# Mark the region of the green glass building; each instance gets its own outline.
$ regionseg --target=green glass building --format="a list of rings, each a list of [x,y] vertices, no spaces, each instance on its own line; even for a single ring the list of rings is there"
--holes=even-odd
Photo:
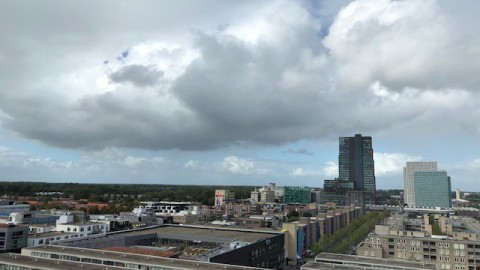
[[[284,203],[287,204],[307,204],[311,203],[311,189],[308,187],[299,187],[287,186],[285,187],[284,188]]]
[[[415,202],[415,206],[420,207],[440,207],[451,208],[451,181],[446,171],[418,171],[414,173],[414,180]]]

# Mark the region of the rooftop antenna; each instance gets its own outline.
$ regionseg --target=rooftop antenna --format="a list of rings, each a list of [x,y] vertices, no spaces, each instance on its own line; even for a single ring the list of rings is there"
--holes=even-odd
[[[360,124],[358,119],[357,121],[357,134],[361,134],[360,131]]]

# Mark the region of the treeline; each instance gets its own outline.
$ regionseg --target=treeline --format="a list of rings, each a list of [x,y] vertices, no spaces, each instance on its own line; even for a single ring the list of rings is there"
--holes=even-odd
[[[394,195],[400,195],[400,192],[404,191],[400,189],[393,189],[391,190],[377,190],[376,193],[376,200],[377,204],[381,205],[386,204],[395,205],[395,200],[391,200],[391,196]]]
[[[389,216],[388,212],[378,212],[374,211],[360,217],[351,222],[348,226],[337,231],[332,235],[322,237],[318,243],[314,244],[312,250],[316,255],[322,252],[341,253],[348,253],[352,247],[363,241],[370,232],[374,230],[376,224],[379,224],[381,221]]]
[[[36,192],[63,192],[63,197],[72,198],[76,200],[87,200],[93,202],[107,202],[112,199],[119,199],[127,197],[136,200],[161,200],[184,201],[191,201],[200,202],[207,205],[214,205],[214,199],[215,189],[228,189],[234,191],[237,199],[245,198],[250,198],[250,192],[255,188],[251,186],[210,186],[178,185],[117,184],[94,184],[72,183],[57,183],[35,182],[0,182],[0,192],[12,197],[19,196],[38,196]],[[59,197],[59,195],[55,195],[52,197]]]

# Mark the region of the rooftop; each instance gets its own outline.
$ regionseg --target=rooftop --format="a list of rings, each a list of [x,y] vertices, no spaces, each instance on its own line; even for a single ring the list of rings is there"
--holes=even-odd
[[[180,226],[170,225],[151,229],[129,232],[125,235],[134,235],[152,233],[156,233],[161,238],[165,238],[187,240],[205,241],[209,242],[224,243],[235,241],[249,242],[252,243],[268,238],[274,237],[275,235],[282,234],[280,231],[252,230],[234,228],[199,226]]]
[[[94,258],[104,260],[128,262],[146,265],[169,267],[176,269],[190,269],[203,270],[216,269],[233,270],[262,269],[251,267],[230,265],[195,261],[169,258],[158,257],[146,255],[132,254],[113,251],[102,251],[91,249],[47,245],[38,247],[25,248],[21,251],[35,251],[67,255],[86,258]],[[62,270],[66,268],[58,268]],[[118,269],[116,268],[108,268],[111,269]]]
[[[102,250],[110,251],[114,251],[128,253],[146,255],[154,256],[159,257],[164,257],[168,258],[178,256],[183,252],[177,251],[163,251],[146,248],[136,247],[128,247],[114,246],[112,247],[105,248]]]
[[[53,231],[51,232],[47,232],[33,235],[29,235],[28,238],[36,239],[39,238],[53,237],[63,235],[77,235],[77,233],[65,232],[61,232]]]
[[[68,270],[73,269],[75,270],[83,267],[90,270],[120,270],[125,268],[121,267],[107,266],[76,262],[66,261],[60,261],[48,259],[37,257],[33,257],[22,255],[10,253],[0,254],[0,263],[25,267],[34,267],[35,269],[56,270]]]
[[[426,264],[404,261],[390,259],[365,257],[360,256],[340,254],[328,253],[322,253],[315,257],[315,262],[340,262],[341,264],[345,263],[362,264],[372,264],[380,266],[379,268],[385,269],[394,268],[391,266],[395,266],[399,268],[410,269],[436,269],[435,264]]]
[[[29,224],[29,227],[40,227],[44,228],[51,227],[54,225],[44,224],[46,223],[42,223],[40,224]]]

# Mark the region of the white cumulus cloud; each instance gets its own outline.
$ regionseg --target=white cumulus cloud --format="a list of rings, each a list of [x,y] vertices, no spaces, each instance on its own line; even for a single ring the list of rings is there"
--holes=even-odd
[[[243,159],[236,156],[228,156],[223,159],[223,161],[218,163],[217,166],[223,171],[227,171],[234,174],[249,174],[253,173],[257,171],[255,163],[252,161],[247,159]]]
[[[406,164],[407,161],[421,161],[423,157],[419,156],[414,156],[402,153],[384,153],[374,152],[375,171],[375,175],[380,176],[398,174],[403,174],[403,168]]]
[[[323,168],[322,170],[325,177],[330,178],[338,177],[338,164],[334,162],[327,162]]]

